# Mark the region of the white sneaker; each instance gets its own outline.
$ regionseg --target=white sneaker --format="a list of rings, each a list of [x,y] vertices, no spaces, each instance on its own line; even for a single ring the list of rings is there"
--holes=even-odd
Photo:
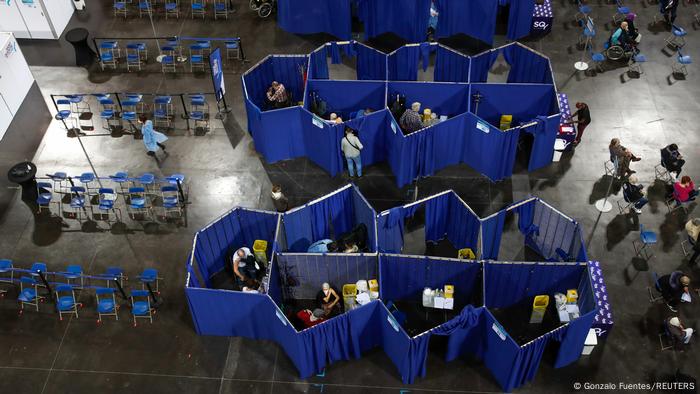
[[[634,210],[637,214],[641,214],[642,212],[642,210],[641,209],[633,208]]]

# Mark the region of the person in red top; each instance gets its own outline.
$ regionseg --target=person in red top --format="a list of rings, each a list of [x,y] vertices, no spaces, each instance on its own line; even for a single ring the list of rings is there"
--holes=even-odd
[[[297,317],[303,322],[305,327],[308,328],[316,325],[326,320],[324,317],[324,311],[320,309],[317,309],[312,312],[312,311],[308,309],[304,309],[297,313]]]
[[[698,193],[693,182],[689,176],[683,176],[679,182],[674,183],[674,195],[676,199],[678,205],[683,202],[687,202],[695,199]]]

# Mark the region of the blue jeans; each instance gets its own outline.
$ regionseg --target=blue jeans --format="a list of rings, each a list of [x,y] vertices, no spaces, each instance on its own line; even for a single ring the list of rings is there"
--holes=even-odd
[[[358,155],[357,157],[346,157],[348,167],[348,171],[350,176],[355,176],[355,169],[357,173],[357,176],[362,176],[362,171],[361,156]],[[353,166],[353,162],[354,164],[354,169]]]
[[[648,203],[648,199],[645,197],[643,197],[633,204],[636,209],[641,209],[642,207]]]

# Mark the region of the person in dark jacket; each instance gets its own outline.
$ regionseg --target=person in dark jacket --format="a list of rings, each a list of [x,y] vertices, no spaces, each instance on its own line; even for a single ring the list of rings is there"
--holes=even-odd
[[[674,23],[676,19],[677,15],[677,10],[680,0],[659,0],[660,11],[663,15],[665,22],[670,28]]]
[[[283,194],[281,185],[273,185],[271,192],[271,197],[275,208],[277,212],[285,212],[288,210],[289,206],[288,198]]]
[[[572,121],[575,116],[578,119],[573,123],[577,123],[577,134],[573,144],[580,144],[585,129],[591,122],[591,117],[589,108],[587,104],[583,102],[577,102],[575,105],[577,110],[571,115]]]
[[[676,350],[684,350],[685,345],[689,344],[691,337],[694,332],[694,328],[686,328],[684,324],[680,320],[678,317],[670,317],[665,320],[664,324],[665,328],[672,338],[674,346]]]
[[[662,295],[664,298],[669,309],[674,312],[677,312],[677,308],[684,294],[688,294],[688,298],[690,295],[689,291],[690,281],[689,276],[680,271],[675,271],[670,274],[662,276],[658,280]]]
[[[661,165],[665,168],[670,172],[676,172],[676,178],[679,178],[685,161],[679,151],[677,145],[674,143],[667,146],[661,150]]]
[[[630,40],[638,44],[641,40],[641,35],[635,25],[634,21],[636,18],[636,13],[630,13],[626,15],[625,20],[628,24],[628,28],[627,35],[629,36]]]
[[[634,209],[637,214],[641,214],[642,212],[641,208],[648,203],[648,199],[645,196],[643,189],[644,186],[638,183],[636,176],[632,175],[623,183],[623,194],[625,201],[632,203]]]

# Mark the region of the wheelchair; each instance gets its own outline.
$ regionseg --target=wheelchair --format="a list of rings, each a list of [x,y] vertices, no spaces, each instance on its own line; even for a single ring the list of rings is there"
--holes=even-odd
[[[270,16],[273,10],[276,6],[277,0],[250,0],[249,5],[251,10],[256,11],[261,18],[266,18]]]
[[[610,60],[615,61],[623,59],[632,59],[635,55],[639,53],[639,49],[634,45],[629,44],[625,45],[610,45],[610,41],[606,41],[604,45],[604,53],[607,59]]]

